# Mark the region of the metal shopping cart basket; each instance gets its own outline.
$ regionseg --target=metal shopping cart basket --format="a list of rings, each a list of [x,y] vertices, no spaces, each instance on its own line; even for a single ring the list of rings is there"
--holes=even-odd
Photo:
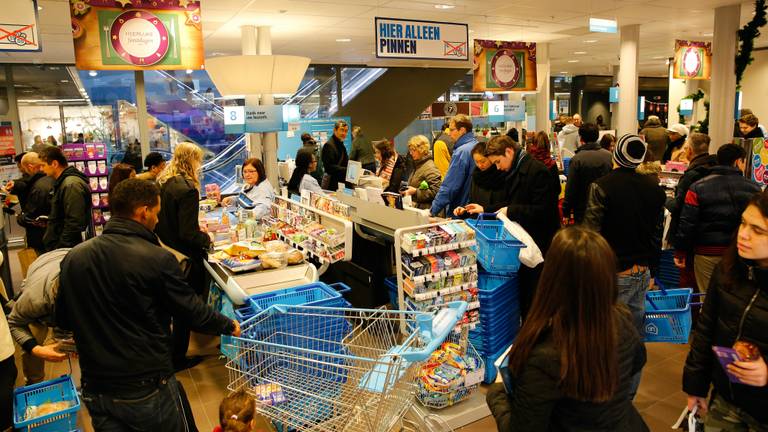
[[[466,302],[453,302],[436,312],[393,311],[384,309],[363,309],[278,305],[268,308],[242,324],[242,337],[232,339],[235,356],[226,364],[230,372],[229,391],[244,389],[257,399],[259,412],[282,426],[304,431],[388,432],[394,426],[403,424],[403,416],[414,407],[413,403],[416,386],[415,378],[423,363],[442,343],[465,313],[467,306]]]
[[[691,308],[701,306],[702,302],[691,302],[692,298],[704,295],[693,293],[691,288],[667,289],[657,283],[660,289],[646,293],[645,304],[645,342],[663,342],[683,344],[688,343],[692,324],[691,313]]]

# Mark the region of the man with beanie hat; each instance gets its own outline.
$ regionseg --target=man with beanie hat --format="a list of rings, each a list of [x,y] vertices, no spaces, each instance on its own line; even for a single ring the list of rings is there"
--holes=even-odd
[[[653,177],[637,173],[636,169],[644,160],[647,149],[646,143],[638,135],[628,134],[621,137],[617,143],[613,154],[614,170],[610,173],[594,182],[591,187],[584,222],[586,226],[600,232],[612,247],[617,257],[619,300],[627,305],[640,335],[644,335],[644,295],[650,285],[651,267],[657,264],[661,249],[661,239],[663,228],[663,207],[665,200],[665,194],[662,188],[654,181]],[[633,397],[639,383],[639,373],[632,391]]]

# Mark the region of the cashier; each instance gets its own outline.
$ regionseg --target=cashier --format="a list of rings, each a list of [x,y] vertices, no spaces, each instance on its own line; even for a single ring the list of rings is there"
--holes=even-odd
[[[260,159],[256,158],[250,158],[245,161],[242,166],[242,174],[245,183],[239,195],[230,196],[223,199],[223,204],[227,206],[236,205],[241,208],[253,210],[255,219],[261,219],[269,214],[271,205],[275,196],[274,189],[266,177],[264,165]]]

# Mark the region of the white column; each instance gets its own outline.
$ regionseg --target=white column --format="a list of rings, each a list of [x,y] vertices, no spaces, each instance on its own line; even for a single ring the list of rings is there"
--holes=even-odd
[[[149,117],[147,109],[147,101],[145,89],[144,71],[138,70],[135,73],[135,91],[136,97],[137,119],[139,130],[139,137],[142,159],[150,152],[149,131],[148,121]],[[170,151],[174,151],[172,147]]]
[[[278,178],[277,157],[277,132],[267,132],[262,135],[262,160],[265,166],[267,177],[271,184],[276,188],[279,186]],[[271,30],[269,26],[259,26],[257,30],[258,32],[258,40],[257,51],[258,55],[272,55],[271,42]],[[272,94],[261,94],[261,105],[274,105],[274,98]]]
[[[257,55],[257,42],[256,27],[252,25],[245,25],[241,27],[241,51],[242,55]],[[249,156],[263,159],[262,150],[262,138],[260,133],[246,133],[246,149],[248,150]],[[259,95],[245,95],[245,102],[246,106],[255,106],[259,105]]]
[[[628,133],[637,133],[638,81],[639,41],[639,33],[640,25],[634,25],[622,26],[620,30],[620,62],[618,78],[619,92],[619,101],[620,109],[618,113],[617,132],[618,137]]]
[[[740,4],[715,8],[711,85],[709,98],[710,102],[709,135],[711,139],[710,152],[715,153],[720,146],[732,141],[734,118],[736,84],[735,69],[735,58],[737,47],[737,33],[740,22]]]
[[[619,102],[614,102],[610,104],[610,108],[611,116],[609,125],[609,129],[613,130],[617,130],[619,111]],[[610,68],[612,75],[613,79],[612,84],[614,87],[618,85],[619,65],[611,65]],[[621,89],[618,90],[621,92]]]
[[[686,90],[686,80],[674,79],[673,76],[674,65],[671,61],[668,68],[668,100],[669,104],[668,109],[668,125],[672,125],[677,123],[681,123],[681,117],[677,110],[681,99],[687,95]]]
[[[537,79],[538,83],[536,99],[536,130],[550,132],[550,72],[549,47],[549,43],[537,43],[536,49],[537,51]]]

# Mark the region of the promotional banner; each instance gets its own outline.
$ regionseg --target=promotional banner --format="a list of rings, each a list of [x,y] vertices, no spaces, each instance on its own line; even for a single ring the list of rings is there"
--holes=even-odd
[[[9,2],[3,2],[2,8],[0,8],[0,51],[36,52],[42,50],[39,33],[38,20],[38,8],[36,0],[13,0]]]
[[[712,51],[710,42],[700,42],[694,41],[676,40],[673,73],[673,78],[680,79],[709,80],[711,73],[711,67]]]
[[[475,40],[474,42],[474,66],[473,91],[535,91],[537,87],[536,62],[536,43]]]
[[[83,70],[88,70],[203,69],[204,59],[200,5],[198,0],[70,0],[71,21],[76,62],[76,68]]]
[[[11,122],[0,122],[0,156],[15,156],[15,151],[14,136]]]
[[[464,61],[469,60],[468,45],[468,24],[463,24],[429,21],[421,21],[391,18],[375,17],[376,58],[451,60]]]
[[[764,185],[768,185],[768,141],[763,138],[755,138],[751,140],[752,151],[752,166],[751,164],[752,179],[762,186]],[[747,140],[747,145],[751,141]]]

